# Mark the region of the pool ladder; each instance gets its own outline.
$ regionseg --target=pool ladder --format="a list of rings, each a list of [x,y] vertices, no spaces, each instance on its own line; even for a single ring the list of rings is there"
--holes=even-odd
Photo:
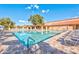
[[[36,45],[35,48],[34,48],[33,47],[35,40],[33,38],[29,37],[28,36],[27,42],[28,54],[34,53],[35,54],[37,52],[32,51],[32,48],[35,49],[36,51]],[[33,43],[31,46],[30,43],[30,39]]]
[[[28,44],[27,48],[30,48],[30,39],[33,43],[34,42],[36,41],[30,37],[28,37],[27,42],[27,46]]]

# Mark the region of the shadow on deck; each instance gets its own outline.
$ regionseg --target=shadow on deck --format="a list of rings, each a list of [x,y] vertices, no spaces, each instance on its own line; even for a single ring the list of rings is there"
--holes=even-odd
[[[33,52],[31,49],[32,47],[28,50],[26,46],[24,46],[17,41],[8,41],[10,42],[5,42],[2,44],[9,45],[7,49],[2,53],[5,54],[66,54],[66,53],[55,48],[50,46],[48,43],[42,42],[38,44],[39,48],[40,49],[35,49]],[[27,52],[30,51],[30,53]]]
[[[21,43],[17,40],[10,40],[12,41],[7,41],[2,43],[2,45],[19,45]]]
[[[50,46],[49,44],[45,42],[42,42],[38,44],[40,48],[43,53],[41,54],[66,54],[66,53],[55,48]]]

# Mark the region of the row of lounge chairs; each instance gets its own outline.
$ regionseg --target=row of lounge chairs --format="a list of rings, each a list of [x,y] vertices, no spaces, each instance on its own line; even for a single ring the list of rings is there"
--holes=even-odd
[[[60,43],[67,46],[78,46],[79,44],[79,30],[73,30],[75,31],[70,31],[65,34],[63,34],[65,35],[60,38],[59,39]]]

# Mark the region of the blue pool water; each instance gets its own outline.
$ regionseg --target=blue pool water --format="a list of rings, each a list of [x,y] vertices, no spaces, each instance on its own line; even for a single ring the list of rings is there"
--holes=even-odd
[[[18,39],[22,44],[28,47],[43,41],[49,39],[47,38],[53,37],[53,36],[58,34],[62,32],[63,31],[56,31],[48,32],[50,31],[46,32],[44,31],[43,33],[39,32],[35,32],[31,31],[33,32],[15,32],[13,33]]]

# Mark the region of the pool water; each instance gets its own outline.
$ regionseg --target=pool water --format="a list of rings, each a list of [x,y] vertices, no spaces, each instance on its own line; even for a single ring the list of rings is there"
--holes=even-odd
[[[33,32],[15,32],[13,33],[18,39],[22,44],[28,47],[32,46],[33,45],[48,39],[49,38],[53,37],[53,36],[58,34],[62,32],[63,31],[54,31],[48,32],[50,31],[44,32],[46,31],[42,32],[35,32],[31,31]]]

